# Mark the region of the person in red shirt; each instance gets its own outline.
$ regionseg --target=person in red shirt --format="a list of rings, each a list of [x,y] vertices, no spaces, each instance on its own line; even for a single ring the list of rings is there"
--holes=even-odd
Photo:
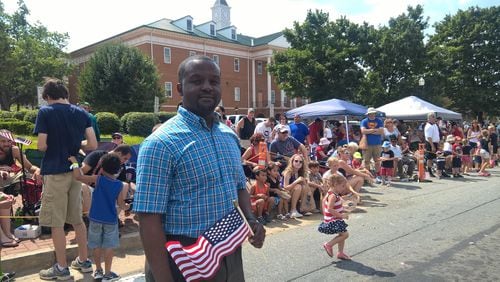
[[[308,138],[309,144],[319,144],[320,142],[320,140],[323,136],[323,122],[320,118],[316,118],[314,122],[313,123],[309,125],[309,134]]]
[[[452,161],[452,173],[454,178],[461,178],[464,176],[460,175],[460,171],[462,164],[462,160],[461,162],[462,156],[462,146],[461,141],[462,141],[461,137],[457,136],[453,145],[452,146],[452,156],[453,154]]]

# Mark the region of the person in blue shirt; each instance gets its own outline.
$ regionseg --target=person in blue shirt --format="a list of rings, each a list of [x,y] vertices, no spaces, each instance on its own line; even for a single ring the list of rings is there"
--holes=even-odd
[[[188,246],[196,242],[198,237],[215,223],[234,209],[233,200],[237,200],[255,235],[248,239],[253,246],[259,248],[263,246],[265,235],[265,230],[252,213],[242,165],[238,138],[232,129],[220,122],[214,110],[221,100],[221,79],[219,66],[211,59],[205,56],[190,56],[179,65],[177,90],[182,97],[183,106],[179,107],[177,115],[169,120],[145,139],[139,152],[133,210],[139,215],[140,233],[147,261],[156,281],[184,281],[182,274],[165,248],[165,242],[173,240],[178,241],[184,246]],[[233,253],[224,257],[220,267],[213,279],[217,281],[244,281],[243,266],[240,247]]]
[[[305,145],[307,145],[309,133],[309,129],[307,125],[302,122],[301,123],[301,119],[300,115],[296,114],[294,117],[294,122],[290,124],[291,136],[293,137],[301,143]]]
[[[370,107],[366,112],[367,118],[363,119],[360,124],[361,133],[365,136],[361,138],[366,138],[367,143],[367,147],[363,149],[362,153],[364,158],[365,167],[370,170],[370,164],[372,158],[375,165],[375,170],[378,175],[380,168],[380,162],[379,160],[381,152],[382,137],[384,133],[384,125],[382,120],[376,117],[377,112],[374,107]]]
[[[88,185],[95,184],[92,196],[92,203],[89,215],[88,247],[93,250],[93,258],[96,268],[93,277],[95,279],[102,279],[102,281],[116,281],[121,276],[111,271],[112,262],[114,254],[113,249],[119,247],[118,216],[116,206],[117,205],[122,209],[127,209],[129,205],[124,202],[129,189],[117,177],[121,169],[122,164],[119,155],[115,153],[109,153],[102,156],[100,160],[101,169],[99,175],[85,175],[79,167],[77,160],[73,155],[68,159],[72,162],[73,176],[74,178]],[[103,272],[101,261],[103,255],[105,268]]]
[[[92,265],[87,256],[87,240],[86,227],[82,219],[82,206],[81,183],[73,179],[68,158],[77,155],[80,149],[86,151],[91,151],[97,149],[97,142],[90,118],[84,110],[68,102],[68,91],[63,82],[57,79],[48,79],[43,88],[42,97],[49,104],[40,108],[36,120],[34,133],[38,135],[37,149],[45,153],[41,163],[41,175],[43,175],[43,191],[39,222],[41,226],[50,227],[56,256],[57,263],[51,268],[40,271],[39,275],[42,280],[66,280],[71,277],[66,259],[66,239],[64,231],[64,224],[68,223],[73,225],[76,235],[78,247],[78,257],[71,263],[71,267],[82,272],[92,272]]]

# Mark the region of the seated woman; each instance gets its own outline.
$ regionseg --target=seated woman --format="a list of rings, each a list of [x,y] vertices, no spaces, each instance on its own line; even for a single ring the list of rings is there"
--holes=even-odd
[[[16,238],[11,232],[11,221],[9,217],[12,205],[15,204],[15,200],[14,196],[10,195],[0,192],[0,224],[1,228],[0,229],[0,233],[1,247],[17,247],[19,243],[19,239]]]
[[[254,177],[252,172],[253,168],[259,166],[259,146],[260,142],[264,142],[264,136],[260,133],[255,133],[250,137],[249,142],[250,140],[250,145],[242,155],[242,162],[244,167],[245,175],[248,177]],[[270,161],[270,155],[266,154],[264,157],[266,164],[264,164],[264,168]]]
[[[301,197],[306,196],[309,191],[308,187],[307,174],[306,164],[304,164],[305,160],[303,156],[298,154],[295,154],[289,159],[288,164],[283,173],[283,185],[284,189],[288,191],[291,195],[291,211],[290,218],[299,218],[303,216],[297,209],[297,204]]]
[[[354,190],[354,191],[359,192],[365,180],[372,184],[373,179],[370,174],[357,170],[353,169],[346,161],[350,156],[348,149],[344,148],[339,148],[338,150],[339,158],[333,157],[328,158],[328,165],[331,169],[325,173],[323,177],[331,175],[333,173],[341,173],[345,177],[346,177],[350,185]]]
[[[338,159],[334,157],[330,157],[328,160],[328,164],[330,168],[330,170],[329,170],[323,174],[323,182],[326,182],[332,174],[336,174],[341,175],[345,177],[343,173],[343,169],[340,168],[340,164],[339,159]],[[349,179],[348,181],[348,185],[341,190],[339,195],[345,199],[349,199],[356,203],[360,203],[361,201],[360,195],[357,190],[356,192],[353,188],[349,183]]]

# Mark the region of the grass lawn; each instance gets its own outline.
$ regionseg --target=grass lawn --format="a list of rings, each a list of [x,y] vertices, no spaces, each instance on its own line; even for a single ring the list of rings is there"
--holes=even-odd
[[[132,145],[139,144],[146,138],[139,136],[134,136],[124,135],[124,142],[127,144]],[[37,149],[37,137],[35,136],[21,136],[33,141],[31,142],[33,143],[28,146],[23,145],[23,150],[26,149]],[[101,142],[104,141],[111,141],[111,139],[112,139],[110,134],[103,134],[105,135],[101,135]],[[18,136],[18,135],[14,133],[14,136]]]

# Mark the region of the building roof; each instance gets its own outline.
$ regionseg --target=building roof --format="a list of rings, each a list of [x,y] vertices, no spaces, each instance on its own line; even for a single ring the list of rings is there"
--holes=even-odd
[[[76,53],[85,49],[91,46],[95,46],[103,42],[105,42],[124,35],[128,33],[139,29],[145,27],[153,28],[173,32],[189,35],[196,37],[217,40],[229,43],[237,44],[250,47],[265,45],[276,39],[283,35],[283,32],[278,32],[268,35],[260,37],[254,37],[241,34],[237,34],[237,40],[233,40],[223,36],[217,31],[216,36],[212,36],[201,31],[197,27],[203,25],[193,25],[193,31],[187,31],[172,23],[180,19],[174,20],[164,18],[145,25],[139,26],[123,32],[111,37],[94,43],[70,52],[71,53]],[[221,30],[233,27],[235,26],[231,26],[221,29]],[[180,18],[182,19],[186,17]]]
[[[220,5],[228,6],[227,2],[224,0],[216,0],[215,4],[214,4],[215,6],[218,2]]]

